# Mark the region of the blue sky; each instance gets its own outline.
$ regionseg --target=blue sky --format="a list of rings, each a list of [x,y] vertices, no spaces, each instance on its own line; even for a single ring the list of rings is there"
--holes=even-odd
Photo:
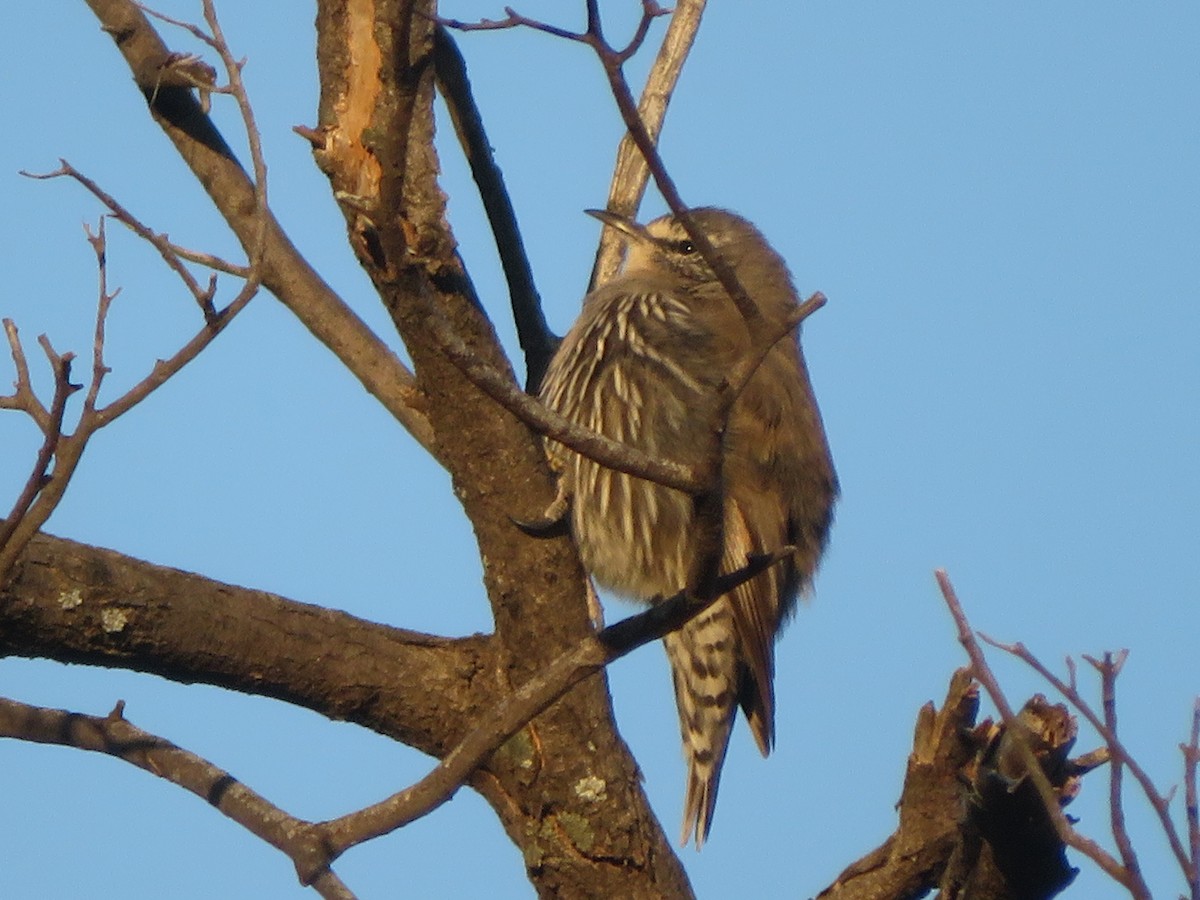
[[[916,711],[964,660],[931,573],[946,566],[976,626],[1002,639],[1024,641],[1047,661],[1127,646],[1132,653],[1119,686],[1121,727],[1130,747],[1164,789],[1180,780],[1180,752],[1199,682],[1200,414],[1200,165],[1200,9],[1188,3],[875,4],[844,2],[713,3],[670,113],[661,148],[687,202],[728,206],[754,220],[790,263],[801,292],[824,291],[830,304],[806,324],[804,343],[845,493],[813,601],[801,611],[779,647],[777,752],[763,762],[742,726],[735,731],[710,844],[683,857],[699,896],[807,896],[890,833]],[[403,627],[460,635],[491,628],[470,533],[444,475],[274,299],[264,294],[202,358],[138,409],[96,437],[50,532]],[[121,60],[82,3],[17,4],[0,39],[0,104],[9,125],[0,153],[4,216],[0,316],[15,318],[30,350],[45,331],[59,350],[88,350],[96,272],[79,223],[97,220],[98,204],[67,182],[28,182],[16,170],[52,170],[63,155],[175,241],[234,256],[234,244],[145,111]],[[0,744],[0,896],[301,897],[288,862],[193,797],[114,760],[6,741]],[[603,203],[620,126],[597,65],[584,49],[529,32],[460,37],[553,326],[563,332],[579,307],[599,226],[580,211]],[[203,754],[299,816],[330,817],[388,794],[425,773],[432,761],[353,726],[208,687],[37,661],[0,660],[0,693],[28,702],[102,714],[123,697],[131,721]],[[390,330],[350,252],[326,183],[290,126],[315,122],[312,6],[276,1],[218,7],[257,107],[275,212],[314,265],[382,335]],[[344,857],[338,871],[361,896],[530,897],[519,857],[485,804],[466,790],[433,816]],[[109,277],[124,288],[110,321],[110,399],[192,333],[196,312],[143,246],[113,227]],[[618,719],[669,833],[676,833],[685,782],[668,672],[660,650],[649,646],[610,670]],[[502,280],[464,168],[445,126],[440,146],[452,223],[481,294],[514,355]],[[30,423],[9,412],[0,417],[0,506],[19,490],[38,442]],[[1129,800],[1135,840],[1156,895],[1184,890],[1142,801]],[[1071,811],[1105,843],[1107,783],[1093,774]],[[1016,664],[992,656],[1014,702],[1046,687]],[[574,27],[583,19],[576,5],[541,0],[517,8]],[[463,19],[502,15],[500,3],[445,0],[443,13]],[[1077,896],[1120,896],[1083,861]],[[636,3],[609,1],[610,29],[618,35]],[[170,2],[164,10],[198,20],[198,3]],[[217,119],[233,135],[233,111],[217,100]]]

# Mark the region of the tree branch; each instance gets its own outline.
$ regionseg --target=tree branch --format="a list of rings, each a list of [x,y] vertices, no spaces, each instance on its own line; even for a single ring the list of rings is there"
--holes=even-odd
[[[44,440],[37,454],[31,473],[7,518],[0,522],[0,586],[4,583],[17,556],[38,525],[31,528],[26,524],[26,516],[48,481],[48,471],[62,435],[63,418],[68,397],[80,387],[70,382],[70,370],[74,355],[70,353],[60,355],[55,352],[45,336],[40,339],[53,371],[55,387],[52,403],[44,427]],[[18,366],[18,394],[22,383],[28,389],[28,372],[25,366],[16,331],[10,320],[5,320],[15,358],[22,359]]]
[[[1137,894],[1134,883],[1119,862],[1093,841],[1077,832],[1066,818],[1057,795],[1037,760],[1024,726],[1014,713],[989,666],[945,570],[937,570],[935,574],[944,600],[956,624],[959,640],[970,657],[974,674],[987,691],[1002,718],[1005,727],[1017,735],[1015,747],[1024,767],[1024,771],[1037,790],[1047,814],[1062,842],[1073,847],[1093,860],[1112,878],[1139,898],[1148,898],[1148,894]]]
[[[150,105],[150,110],[250,256],[258,242],[260,221],[265,218],[262,235],[263,284],[305,324],[306,328],[345,364],[365,388],[427,449],[437,455],[424,407],[423,395],[411,374],[395,355],[330,288],[299,253],[273,215],[259,216],[254,186],[192,93],[191,82],[176,84],[162,76],[172,56],[138,6],[130,0],[86,0],[113,40]]]
[[[299,871],[306,867],[306,860],[319,852],[312,825],[285,812],[212,763],[160,737],[141,730],[125,719],[123,700],[104,718],[60,710],[38,707],[0,698],[0,737],[69,747],[110,755],[168,781],[200,797],[236,823],[289,856]],[[319,880],[312,882],[322,897],[332,900],[351,900],[353,895],[333,872],[326,869]]]
[[[368,622],[345,613],[231,585],[60,538],[39,534],[30,541],[7,583],[0,585],[0,655],[37,657],[151,673],[182,683],[200,682],[259,696],[273,697],[334,719],[354,722],[434,756],[442,755],[465,729],[478,707],[492,702],[471,683],[477,672],[495,665],[488,637],[440,638]]]
[[[434,32],[434,61],[439,90],[446,102],[455,130],[477,186],[493,234],[508,287],[513,316],[526,365],[526,391],[535,394],[559,340],[548,327],[510,198],[484,128],[482,116],[474,100],[464,60],[454,40],[445,28],[439,26]]]
[[[1068,660],[1071,673],[1070,683],[1065,682],[1052,672],[1021,643],[1005,644],[981,635],[988,643],[1026,663],[1058,691],[1088,722],[1104,742],[1114,762],[1119,759],[1138,783],[1156,814],[1173,854],[1190,885],[1196,878],[1196,869],[1183,845],[1170,815],[1168,798],[1158,791],[1149,775],[1128,750],[1118,736],[1082,696],[1075,685],[1073,661]],[[1096,860],[1108,872],[1108,866]],[[1112,865],[1120,866],[1112,859]]]
[[[352,846],[390,832],[432,811],[450,798],[468,777],[496,750],[574,686],[635,649],[680,628],[722,596],[789,556],[795,548],[783,548],[780,552],[753,557],[741,570],[717,578],[711,595],[696,600],[684,592],[593,634],[588,634],[498,704],[485,711],[468,732],[429,775],[412,786],[375,805],[321,825],[333,859]]]

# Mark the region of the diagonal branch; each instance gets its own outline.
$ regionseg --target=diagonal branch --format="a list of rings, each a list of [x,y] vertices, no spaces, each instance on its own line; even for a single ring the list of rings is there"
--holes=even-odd
[[[559,340],[546,322],[511,200],[485,131],[481,114],[474,100],[464,60],[454,40],[444,27],[438,26],[434,33],[434,61],[438,87],[446,102],[451,119],[476,183],[493,234],[508,287],[515,325],[526,364],[526,390],[535,394]]]
[[[436,308],[431,306],[426,324],[431,334],[448,357],[471,382],[519,419],[540,434],[549,437],[610,468],[690,493],[703,489],[704,484],[689,467],[669,461],[659,460],[634,447],[619,442],[570,421],[535,398],[521,391],[508,373],[500,371],[476,357]]]
[[[637,109],[638,117],[645,127],[649,137],[656,146],[670,100],[699,28],[706,0],[679,0],[675,4],[660,49],[647,77]],[[645,158],[639,150],[627,130],[619,143],[606,209],[620,215],[634,217],[644,195],[650,172]],[[621,263],[623,240],[613,229],[602,229],[588,291],[607,283],[618,271]]]
[[[629,136],[645,160],[660,192],[705,261],[709,265],[743,318],[753,344],[761,344],[762,317],[731,267],[693,220],[657,149],[655,141],[641,118],[622,66],[640,44],[649,20],[666,12],[654,2],[643,0],[643,14],[634,38],[626,48],[617,50],[604,38],[597,6],[588,4],[588,29],[578,34],[519,14],[506,7],[507,19],[469,24],[454,20],[439,20],[444,26],[462,31],[526,27],[591,47],[602,64],[615,101]]]
[[[27,360],[19,336],[19,330],[12,319],[4,318],[2,322],[10,349],[16,375],[13,394],[0,397],[0,409],[20,410],[28,414],[44,434],[49,430],[51,420],[49,412],[37,397],[33,390]]]
[[[62,435],[63,418],[68,397],[80,387],[70,382],[70,371],[74,355],[70,353],[60,355],[55,352],[47,339],[43,336],[40,341],[53,369],[55,388],[51,405],[44,428],[44,440],[37,454],[31,473],[7,518],[0,523],[0,584],[4,583],[10,568],[32,533],[40,524],[30,527],[26,517],[30,509],[47,484],[49,469]],[[7,319],[15,355],[18,351],[15,327]],[[27,382],[28,372],[24,371],[18,376]]]
[[[595,633],[587,635],[475,721],[471,729],[424,779],[375,805],[320,825],[330,852],[329,863],[351,846],[390,832],[432,811],[448,800],[492,753],[575,685],[635,649],[683,626],[722,596],[786,558],[795,550],[788,546],[774,553],[751,557],[743,568],[715,579],[711,593],[697,599],[684,592]]]
[[[300,872],[307,858],[319,852],[312,825],[285,812],[206,759],[133,725],[124,718],[124,702],[119,702],[107,716],[99,717],[24,704],[0,697],[0,737],[70,747],[113,756],[164,779],[200,797],[236,823],[289,856]],[[326,868],[311,884],[321,896],[333,900],[352,900],[353,895],[336,874]]]
[[[1200,792],[1197,787],[1197,769],[1200,764],[1200,699],[1196,700],[1193,709],[1192,722],[1189,741],[1181,746],[1184,758],[1185,799],[1191,869],[1186,871],[1191,900],[1200,900]]]
[[[423,394],[411,373],[398,358],[318,275],[293,244],[273,215],[260,216],[254,186],[192,92],[191,84],[164,83],[163,72],[172,55],[133,0],[86,0],[126,62],[150,105],[150,112],[190,168],[249,256],[253,256],[262,221],[263,283],[304,325],[344,363],[366,389],[424,446],[437,456],[432,431],[425,414]]]

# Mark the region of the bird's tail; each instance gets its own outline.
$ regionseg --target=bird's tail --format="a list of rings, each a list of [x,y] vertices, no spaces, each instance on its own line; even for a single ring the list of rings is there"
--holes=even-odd
[[[685,845],[694,834],[696,848],[701,849],[711,827],[720,775],[736,711],[739,664],[732,611],[727,600],[723,599],[679,630],[666,636],[664,642],[671,665],[680,720],[684,754],[688,764],[688,781],[684,810],[681,843]]]

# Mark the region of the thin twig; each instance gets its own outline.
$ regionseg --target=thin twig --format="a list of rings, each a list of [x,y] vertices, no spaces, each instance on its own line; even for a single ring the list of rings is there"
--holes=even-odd
[[[1124,813],[1122,784],[1124,769],[1124,762],[1119,754],[1113,754],[1109,766],[1109,797],[1110,827],[1124,866],[1132,881],[1149,894],[1142,875],[1138,858],[1129,835]],[[1109,735],[1117,736],[1116,678],[1127,656],[1127,651],[1121,651],[1114,660],[1113,654],[1105,653],[1102,662],[1089,657],[1085,657],[1101,675],[1102,705],[1105,725]]]
[[[1027,774],[1037,791],[1060,840],[1089,857],[1117,882],[1131,891],[1138,900],[1149,900],[1149,895],[1137,895],[1127,872],[1114,857],[1093,841],[1078,833],[1066,818],[1054,789],[1038,762],[1029,742],[1027,730],[1013,711],[989,666],[946,572],[939,569],[934,572],[943,598],[956,624],[959,640],[971,660],[975,677],[988,693],[1006,728],[1013,737]]]
[[[264,284],[324,346],[330,349],[364,387],[437,459],[442,460],[425,407],[426,398],[412,373],[398,357],[324,281],[292,243],[275,218],[268,214],[265,235],[263,269]],[[186,89],[173,90],[169,104],[156,102],[157,76],[164,60],[173,56],[143,12],[130,0],[85,0],[133,73],[137,86],[150,102],[150,113],[187,164],[252,260],[260,231],[261,217],[246,213],[256,207],[255,186],[200,103]]]
[[[95,235],[85,224],[85,231],[96,256],[99,286],[93,343],[93,354],[92,377],[84,403],[84,416],[89,415],[94,409],[103,378],[112,370],[104,364],[105,329],[108,313],[112,302],[119,293],[120,289],[112,292],[108,292],[107,273],[107,251],[105,218],[101,216]]]
[[[177,22],[218,51],[229,77],[228,88],[211,90],[234,95],[241,111],[254,164],[253,196],[255,203],[251,237],[247,245],[250,263],[242,288],[224,308],[217,310],[214,300],[216,289],[215,275],[211,276],[207,288],[201,287],[165,236],[159,235],[144,225],[117,200],[62,159],[59,170],[36,178],[72,177],[108,207],[113,216],[155,247],[168,266],[181,278],[201,308],[206,323],[192,339],[166,361],[159,360],[148,375],[105,408],[96,407],[101,384],[109,370],[104,361],[105,326],[111,301],[116,296],[107,289],[107,249],[103,218],[95,236],[88,230],[88,238],[96,254],[100,284],[93,348],[92,378],[77,429],[68,439],[56,440],[54,478],[42,481],[22,512],[5,525],[10,541],[0,552],[0,571],[8,568],[34,533],[43,526],[60,501],[92,435],[143,400],[201,352],[219,334],[258,292],[263,275],[267,228],[271,220],[266,191],[266,168],[251,107],[240,74],[241,64],[233,58],[219,26],[211,0],[204,0],[205,16],[213,35],[206,37],[200,28]]]
[[[261,265],[265,247],[266,232],[269,219],[269,209],[267,191],[267,168],[261,144],[261,134],[256,122],[252,105],[241,74],[245,61],[234,58],[220,26],[212,0],[202,0],[205,19],[212,32],[212,45],[218,53],[226,70],[229,81],[229,90],[238,106],[251,156],[257,224],[255,236],[249,253],[251,272],[247,282],[256,291],[261,278]]]
[[[677,0],[658,53],[647,77],[637,109],[638,115],[652,141],[657,144],[669,103],[698,31],[706,0]],[[619,215],[633,217],[639,207],[649,180],[649,167],[627,130],[619,142],[606,208]],[[588,292],[608,282],[619,270],[625,241],[612,229],[602,229],[592,273],[588,286]]]
[[[30,475],[9,514],[0,525],[0,583],[4,582],[11,566],[23,548],[32,532],[28,527],[21,528],[31,507],[50,479],[49,469],[62,435],[62,426],[67,400],[80,386],[70,383],[70,372],[74,354],[70,353],[59,355],[53,349],[48,339],[43,335],[39,340],[45,351],[54,374],[55,389],[42,444],[38,452]],[[20,532],[19,540],[12,540]]]
[[[155,248],[164,262],[182,281],[207,317],[213,314],[213,292],[211,286],[206,291],[183,263],[180,255],[165,236],[155,232],[144,224],[114,197],[102,188],[93,180],[78,170],[65,159],[60,159],[60,168],[51,172],[40,174],[21,171],[22,176],[38,180],[47,180],[65,177],[73,179],[106,206],[113,217]]]
[[[1191,863],[1170,815],[1168,799],[1158,791],[1150,777],[1115,734],[1109,730],[1102,718],[1079,693],[1075,687],[1073,673],[1070,685],[1052,672],[1021,643],[1006,644],[981,635],[983,640],[1021,660],[1045,679],[1085,718],[1109,748],[1114,760],[1119,758],[1137,782],[1157,815],[1161,826],[1178,863],[1189,879],[1194,878],[1195,870]]]
[[[600,24],[598,11],[593,3],[589,3],[588,31],[577,33],[519,15],[510,8],[506,8],[507,19],[498,21],[484,20],[471,26],[456,20],[437,20],[447,27],[465,31],[523,26],[591,47],[602,64],[621,117],[631,138],[645,159],[657,186],[668,206],[728,294],[749,330],[752,344],[761,344],[758,332],[762,326],[761,314],[737,278],[733,268],[715,248],[705,233],[696,225],[673,180],[669,174],[645,125],[641,120],[623,69],[627,49],[617,50],[605,40]],[[655,4],[643,2],[643,24],[649,16],[663,12]]]
[[[1200,900],[1200,798],[1197,787],[1197,769],[1200,764],[1200,697],[1194,702],[1190,741],[1181,747],[1184,757],[1186,815],[1188,831],[1191,867],[1190,871],[1185,871],[1192,900]]]
[[[50,413],[37,397],[32,388],[27,361],[19,337],[19,332],[12,319],[6,318],[2,320],[14,365],[16,376],[13,395],[0,396],[0,409],[11,409],[26,412],[33,420],[44,435],[50,427]]]
[[[744,568],[714,580],[711,594],[696,598],[684,592],[584,638],[485,713],[475,725],[424,779],[379,803],[337,819],[318,824],[330,852],[330,862],[350,847],[390,832],[432,811],[450,798],[494,751],[576,684],[629,652],[682,626],[728,592],[794,553],[794,548],[788,546],[775,553],[750,558]]]

